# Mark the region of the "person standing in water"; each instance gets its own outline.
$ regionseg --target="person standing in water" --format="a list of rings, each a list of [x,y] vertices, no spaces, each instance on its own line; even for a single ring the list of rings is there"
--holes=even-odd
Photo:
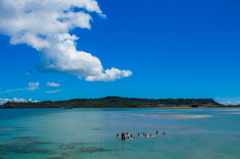
[[[158,131],[156,131],[156,135],[158,135]]]
[[[122,140],[125,140],[125,134],[123,132],[121,135]]]
[[[167,135],[166,134],[163,130],[163,135]]]
[[[152,137],[152,134],[150,132],[150,137]]]
[[[138,138],[140,135],[138,131],[138,133]]]
[[[118,139],[119,135],[117,132],[117,137]]]

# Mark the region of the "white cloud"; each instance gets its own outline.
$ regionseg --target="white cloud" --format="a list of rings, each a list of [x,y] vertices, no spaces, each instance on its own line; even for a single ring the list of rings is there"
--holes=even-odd
[[[29,82],[28,87],[24,89],[23,88],[11,89],[10,89],[0,92],[0,94],[2,94],[14,92],[27,90],[32,91],[36,89],[39,89],[39,82],[37,82],[33,83],[35,82]]]
[[[128,77],[132,75],[132,72],[128,70],[124,70],[122,71],[116,68],[113,68],[105,70],[105,72],[100,74],[100,75],[91,76],[87,76],[86,79],[88,81],[114,81],[115,79],[119,79],[123,77]]]
[[[232,105],[236,105],[240,104],[240,101],[223,101],[219,103],[226,105],[231,104]]]
[[[17,88],[19,89],[11,89],[0,92],[0,94],[9,93],[19,91],[25,90],[21,88]]]
[[[21,102],[25,102],[29,101],[29,102],[33,101],[30,97],[28,100],[27,100],[23,98],[15,98],[11,99],[5,98],[0,98],[0,105],[2,105],[8,102],[14,102],[18,103]],[[34,103],[39,102],[38,100],[34,100],[34,102]]]
[[[36,83],[32,82],[29,82],[28,87],[27,86],[26,90],[31,90],[32,91],[36,89],[39,89],[39,82],[34,82]]]
[[[0,0],[0,33],[10,36],[10,40],[11,44],[26,44],[36,49],[41,52],[42,64],[39,69],[43,71],[58,72],[73,74],[84,78],[88,81],[112,81],[124,77],[129,77],[133,73],[128,70],[121,70],[114,68],[104,70],[100,60],[91,54],[83,51],[76,50],[76,40],[79,38],[75,35],[71,35],[68,31],[78,28],[82,28],[91,29],[91,23],[92,18],[90,14],[94,12],[103,17],[105,16],[99,7],[97,1],[93,0],[52,0],[48,1],[44,0],[40,1],[26,0]]]
[[[8,101],[11,102],[25,102],[27,101],[23,98],[15,98],[11,99],[5,98],[0,98],[0,105],[7,103]]]
[[[61,85],[59,83],[51,82],[47,82],[47,86],[52,87],[59,87]]]
[[[240,104],[239,97],[216,97],[215,100],[219,103],[226,105],[231,104],[232,105],[236,105]]]
[[[63,90],[55,90],[51,91],[46,91],[46,93],[55,93],[65,91]]]

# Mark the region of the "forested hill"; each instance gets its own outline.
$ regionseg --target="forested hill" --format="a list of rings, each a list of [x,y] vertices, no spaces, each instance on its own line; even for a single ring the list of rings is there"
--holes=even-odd
[[[220,104],[216,102],[212,99],[182,99],[184,98],[176,99],[154,99],[134,98],[112,97],[103,97],[105,98],[87,99],[76,99],[61,101],[57,101],[53,102],[51,101],[47,101],[35,103],[18,103],[10,102],[3,104],[5,105],[0,106],[0,108],[61,108],[65,107],[80,108],[137,108],[158,107],[177,107],[190,106],[194,107],[203,106],[220,106]]]

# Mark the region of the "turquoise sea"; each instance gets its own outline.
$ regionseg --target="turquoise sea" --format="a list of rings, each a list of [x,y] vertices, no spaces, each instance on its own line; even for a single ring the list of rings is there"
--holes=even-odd
[[[103,159],[117,159],[128,158],[132,159],[147,158],[157,159],[161,158],[178,159],[235,159],[240,158],[240,109],[232,108],[216,108],[212,109],[205,108],[201,109],[74,109],[70,110],[58,109],[0,109],[0,159],[76,159],[80,158]],[[121,134],[123,132],[127,132],[136,138],[123,141],[115,136],[117,133]],[[152,133],[153,137],[142,138],[143,131],[148,135]],[[161,135],[164,130],[167,135]],[[142,136],[137,137],[138,131]],[[156,136],[156,130],[160,132]]]

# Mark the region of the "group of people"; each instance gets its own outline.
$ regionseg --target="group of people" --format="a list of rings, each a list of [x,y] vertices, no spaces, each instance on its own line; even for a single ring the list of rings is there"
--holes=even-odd
[[[132,134],[129,135],[129,133],[127,131],[126,134],[122,132],[121,135],[121,140],[131,139],[129,138],[134,139],[135,139],[135,136],[134,138]],[[143,137],[145,137],[146,139],[147,135],[147,134],[143,132]],[[140,133],[138,132],[137,136],[140,137]],[[156,131],[156,135],[160,134],[158,133],[160,132]],[[163,133],[161,134],[165,135],[167,134],[163,131]],[[118,132],[116,136],[117,136],[117,139],[119,136]],[[149,136],[152,137],[152,133],[151,132]]]

